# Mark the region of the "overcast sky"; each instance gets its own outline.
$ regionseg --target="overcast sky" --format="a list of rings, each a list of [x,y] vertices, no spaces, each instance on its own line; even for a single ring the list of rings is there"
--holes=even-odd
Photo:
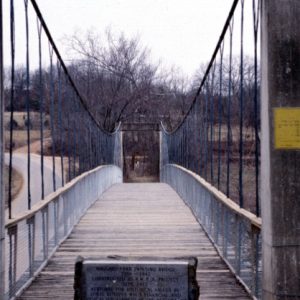
[[[50,0],[36,0],[43,14],[52,35],[65,60],[69,57],[64,49],[65,43],[63,37],[72,34],[76,30],[85,31],[92,28],[101,33],[109,26],[115,32],[124,32],[127,37],[139,35],[142,44],[151,50],[153,60],[161,60],[165,66],[175,65],[181,68],[185,74],[191,75],[198,69],[200,64],[208,61],[212,54],[232,4],[233,0]],[[16,6],[16,24],[24,28],[23,0],[15,0]],[[16,39],[19,44],[24,44],[21,40],[25,34],[17,34]],[[4,13],[8,24],[8,10],[6,6]],[[32,27],[37,28],[35,19],[30,22]],[[4,0],[7,6],[8,0]],[[10,36],[6,35],[6,39]]]

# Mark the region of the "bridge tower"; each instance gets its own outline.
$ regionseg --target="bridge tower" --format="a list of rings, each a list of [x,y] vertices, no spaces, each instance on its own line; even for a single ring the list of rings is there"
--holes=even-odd
[[[299,26],[300,10],[300,0],[263,0],[262,15],[262,55],[261,59],[262,65],[262,119],[262,158],[261,174],[262,180],[261,189],[263,232],[263,299],[300,299],[300,293],[300,182],[299,178],[300,174],[300,30]]]

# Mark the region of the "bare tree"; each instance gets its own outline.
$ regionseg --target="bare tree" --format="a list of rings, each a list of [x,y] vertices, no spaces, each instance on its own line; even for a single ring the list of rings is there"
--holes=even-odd
[[[68,39],[70,47],[78,58],[79,55],[80,60],[73,63],[72,70],[75,78],[93,110],[96,116],[102,123],[104,128],[108,130],[112,130],[117,122],[125,121],[135,113],[144,111],[152,100],[150,92],[154,84],[157,71],[159,65],[150,62],[150,57],[149,50],[141,45],[138,37],[134,38],[128,39],[122,34],[116,36],[109,30],[107,30],[103,41],[98,33],[90,31],[83,36],[75,34]]]

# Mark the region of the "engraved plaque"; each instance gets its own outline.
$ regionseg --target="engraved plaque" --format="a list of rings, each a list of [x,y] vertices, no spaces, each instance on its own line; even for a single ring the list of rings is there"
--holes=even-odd
[[[188,296],[192,294],[198,295],[195,285],[195,278],[196,270],[191,272],[191,260],[180,260],[176,259],[170,260],[106,260],[90,260],[79,260],[76,265],[75,284],[75,299],[96,300],[112,300],[116,299],[121,300],[138,300],[142,299],[149,300],[178,300],[199,299]]]

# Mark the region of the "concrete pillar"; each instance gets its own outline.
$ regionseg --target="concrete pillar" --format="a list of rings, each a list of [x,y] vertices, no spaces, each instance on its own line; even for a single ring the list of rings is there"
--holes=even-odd
[[[5,255],[4,257],[5,245],[5,227],[4,229],[5,221],[5,208],[4,185],[4,127],[4,107],[3,84],[3,31],[2,4],[2,0],[0,0],[0,111],[1,109],[0,116],[0,299],[4,298],[4,283],[5,278],[4,273]]]
[[[300,299],[300,27],[299,23],[300,17],[300,0],[262,0],[262,74],[261,95],[262,109],[261,116],[262,120],[261,177],[261,193],[263,226],[262,230],[263,244],[263,299]]]

